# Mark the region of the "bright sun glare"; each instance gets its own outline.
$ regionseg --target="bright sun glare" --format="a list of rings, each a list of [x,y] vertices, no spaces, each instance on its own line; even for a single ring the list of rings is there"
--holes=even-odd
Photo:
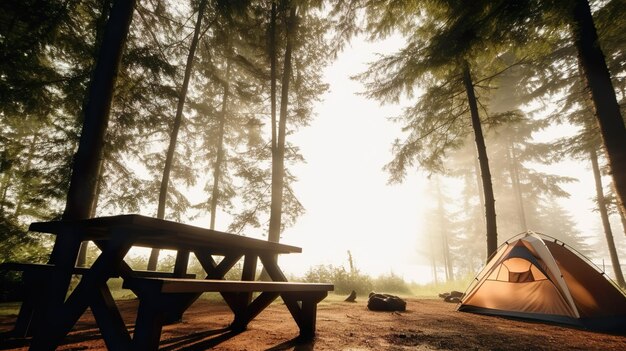
[[[284,236],[286,242],[292,242],[303,247],[303,255],[282,258],[286,267],[303,269],[316,264],[348,265],[348,249],[353,256],[356,267],[364,272],[374,275],[393,272],[408,280],[421,281],[430,280],[430,276],[425,277],[417,252],[417,239],[422,220],[420,194],[425,180],[411,175],[403,185],[387,185],[388,175],[381,168],[391,160],[391,146],[394,139],[400,136],[399,127],[386,119],[399,114],[401,107],[390,105],[383,106],[356,93],[363,90],[361,83],[350,80],[350,76],[366,71],[368,61],[374,61],[376,52],[394,52],[403,42],[397,38],[392,38],[383,42],[371,43],[356,39],[325,72],[326,80],[330,86],[330,90],[316,109],[317,116],[312,125],[299,131],[294,137],[308,162],[294,169],[300,180],[294,187],[308,211],[294,227],[287,230]]]
[[[381,168],[392,159],[391,144],[397,138],[402,138],[401,127],[387,119],[400,114],[402,105],[382,105],[357,94],[364,89],[361,84],[349,78],[366,70],[368,62],[375,61],[377,53],[390,53],[400,48],[403,43],[400,37],[392,37],[374,44],[357,37],[325,71],[325,79],[331,88],[316,108],[316,117],[311,124],[290,136],[292,142],[299,146],[307,162],[291,167],[298,180],[292,187],[307,210],[293,227],[287,228],[281,239],[284,243],[303,247],[303,254],[281,256],[281,266],[287,272],[301,277],[310,267],[322,264],[348,267],[348,250],[352,255],[356,266],[361,272],[375,276],[392,273],[414,283],[427,283],[433,280],[432,268],[419,242],[426,239],[424,219],[427,197],[424,191],[428,185],[426,174],[415,171],[407,176],[403,184],[387,185],[388,174]],[[585,235],[595,240],[600,232],[598,215],[592,211],[593,179],[587,165],[572,161],[566,161],[547,167],[547,172],[578,177],[580,182],[563,185],[572,197],[559,201],[578,224],[578,229]],[[566,126],[556,126],[538,136],[546,141],[572,132]],[[217,230],[226,230],[228,216],[221,214],[218,218]],[[199,217],[192,223],[206,228],[207,217]],[[262,238],[261,231],[249,231],[245,235]],[[498,233],[502,236],[512,236],[518,233]]]

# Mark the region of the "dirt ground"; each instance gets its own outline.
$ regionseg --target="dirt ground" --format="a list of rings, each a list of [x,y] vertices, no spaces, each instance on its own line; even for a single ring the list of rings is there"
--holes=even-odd
[[[455,311],[456,305],[436,299],[423,299],[407,298],[407,312],[371,312],[366,307],[366,299],[357,299],[356,303],[344,302],[335,298],[329,298],[318,306],[317,337],[311,342],[299,342],[296,338],[298,330],[286,307],[280,302],[274,303],[249,324],[248,330],[234,336],[223,329],[231,322],[231,314],[227,307],[217,302],[206,300],[199,300],[186,312],[183,323],[165,326],[161,339],[161,350],[217,350],[222,351],[285,350],[343,350],[348,351],[385,350],[626,350],[626,335],[617,335],[598,333],[552,325],[471,314]],[[106,349],[90,313],[86,313],[58,350],[83,350]],[[27,350],[30,340],[0,339],[0,350]],[[137,302],[132,300],[119,302],[125,320],[132,328]],[[0,331],[8,331],[16,316],[0,316]]]

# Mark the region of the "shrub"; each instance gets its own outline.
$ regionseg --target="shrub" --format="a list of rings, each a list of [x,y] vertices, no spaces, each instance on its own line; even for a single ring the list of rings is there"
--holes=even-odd
[[[349,272],[343,267],[336,267],[332,265],[319,265],[310,268],[306,273],[304,279],[305,282],[323,283],[332,283],[335,287],[334,291],[338,294],[348,294],[353,290],[360,294],[368,294],[373,288],[372,280],[369,276],[361,274],[356,270]]]
[[[397,293],[410,294],[411,290],[407,283],[400,277],[392,272],[387,275],[382,275],[375,279],[373,284],[374,286],[374,290],[377,292],[392,293],[390,292]]]

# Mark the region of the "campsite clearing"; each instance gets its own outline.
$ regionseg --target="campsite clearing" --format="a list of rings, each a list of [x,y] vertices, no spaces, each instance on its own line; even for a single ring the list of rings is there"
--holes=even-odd
[[[221,303],[204,299],[197,301],[188,311],[182,323],[165,326],[161,340],[161,348],[167,350],[215,350],[219,351],[262,350],[313,350],[322,351],[349,350],[353,351],[378,350],[626,350],[626,335],[617,335],[598,333],[567,327],[459,312],[455,310],[456,304],[443,302],[439,299],[425,299],[407,298],[407,312],[374,312],[367,310],[365,297],[357,297],[357,303],[341,302],[338,297],[330,297],[318,306],[317,337],[313,343],[298,344],[292,339],[298,335],[298,328],[290,318],[288,310],[279,302],[273,304],[250,323],[248,330],[235,336],[224,333],[208,333],[206,328],[217,329],[225,327],[231,320],[230,310]],[[104,344],[88,311],[58,350],[83,350],[104,349]],[[122,313],[127,323],[133,323],[137,304],[135,300],[119,301]],[[19,340],[1,340],[0,350],[27,350],[29,341]],[[9,330],[15,316],[0,316],[0,330]]]

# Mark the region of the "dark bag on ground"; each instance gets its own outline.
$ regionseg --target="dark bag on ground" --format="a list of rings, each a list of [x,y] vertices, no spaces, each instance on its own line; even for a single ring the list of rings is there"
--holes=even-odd
[[[369,297],[367,308],[373,311],[406,311],[406,302],[402,299],[396,296],[387,294],[383,294],[371,293]]]

